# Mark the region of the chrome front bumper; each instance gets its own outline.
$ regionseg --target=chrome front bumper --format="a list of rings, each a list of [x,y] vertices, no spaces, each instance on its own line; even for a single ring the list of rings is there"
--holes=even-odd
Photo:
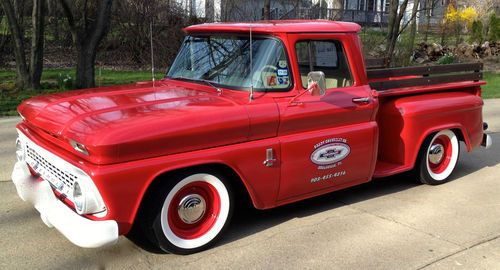
[[[47,181],[37,181],[31,174],[25,162],[18,161],[15,165],[12,174],[12,179],[15,185],[20,198],[33,204],[40,214],[43,221],[48,227],[54,227],[73,243],[81,247],[92,248],[101,247],[115,243],[118,239],[118,226],[117,222],[113,220],[97,221],[90,220],[79,215],[58,199]]]

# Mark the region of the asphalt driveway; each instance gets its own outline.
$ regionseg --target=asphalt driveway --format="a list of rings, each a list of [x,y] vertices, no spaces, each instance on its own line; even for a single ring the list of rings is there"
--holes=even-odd
[[[46,227],[33,207],[18,198],[9,176],[14,162],[15,124],[19,118],[0,118],[0,207],[0,269],[65,269],[69,268],[108,269],[179,269],[183,268],[206,269],[371,269],[500,269],[500,100],[487,100],[485,107],[485,120],[489,122],[494,144],[490,150],[480,149],[472,153],[462,153],[452,182],[439,186],[418,185],[403,175],[384,179],[317,198],[267,211],[250,210],[237,213],[225,238],[213,249],[190,256],[151,253],[143,250],[123,236],[117,245],[99,249],[84,249],[74,246],[55,230]]]

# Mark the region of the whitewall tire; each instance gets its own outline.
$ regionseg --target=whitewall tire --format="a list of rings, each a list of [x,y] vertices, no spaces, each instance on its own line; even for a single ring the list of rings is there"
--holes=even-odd
[[[227,226],[231,218],[233,209],[233,200],[230,186],[221,174],[213,172],[201,172],[197,173],[176,175],[175,179],[165,179],[168,183],[153,193],[155,197],[148,205],[149,218],[146,219],[146,228],[150,229],[149,237],[152,243],[164,251],[176,254],[189,254],[201,251],[209,247],[217,241]]]
[[[416,171],[416,175],[421,182],[426,184],[435,185],[444,183],[448,181],[450,176],[454,170],[459,159],[460,145],[457,135],[452,130],[446,129],[433,134],[426,139],[423,144],[420,151],[417,163],[415,167]]]

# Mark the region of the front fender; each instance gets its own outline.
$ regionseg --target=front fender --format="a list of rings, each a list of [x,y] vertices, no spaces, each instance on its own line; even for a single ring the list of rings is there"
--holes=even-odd
[[[151,183],[168,172],[210,164],[216,164],[228,167],[240,178],[249,194],[254,206],[259,209],[269,208],[275,206],[279,185],[279,164],[270,167],[264,166],[262,162],[265,158],[266,149],[272,147],[275,151],[277,158],[280,154],[278,140],[274,138],[261,140],[178,154],[116,164],[88,168],[97,187],[108,209],[108,215],[100,219],[112,219],[118,222],[121,234],[125,234],[130,230],[141,203]]]

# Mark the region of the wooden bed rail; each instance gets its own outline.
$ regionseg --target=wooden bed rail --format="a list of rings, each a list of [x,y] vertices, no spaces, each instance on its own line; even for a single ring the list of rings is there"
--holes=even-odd
[[[419,66],[398,68],[376,69],[367,70],[367,74],[369,82],[370,86],[374,89],[381,91],[389,89],[407,87],[456,82],[467,81],[478,81],[482,79],[483,75],[482,71],[483,65],[482,63],[467,63],[463,64],[456,64],[429,66]],[[406,79],[405,76],[411,77]],[[387,77],[387,81],[383,79]]]

